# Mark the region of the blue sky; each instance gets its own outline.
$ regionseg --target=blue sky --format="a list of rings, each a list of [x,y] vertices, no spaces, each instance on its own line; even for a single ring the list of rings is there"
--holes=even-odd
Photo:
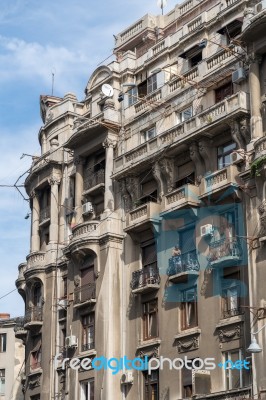
[[[114,42],[113,35],[118,33],[139,18],[146,14],[160,14],[161,10],[157,7],[157,0],[104,0],[100,1],[84,0],[62,0],[39,2],[35,0],[1,0],[0,31],[0,147],[1,151],[0,164],[0,184],[14,184],[19,176],[26,172],[32,162],[30,157],[20,158],[22,153],[39,154],[39,146],[37,137],[41,122],[39,108],[39,95],[51,93],[53,71],[55,75],[54,95],[61,96],[68,92],[74,92],[82,101],[85,86],[91,74],[98,64],[111,55]],[[23,219],[29,210],[28,204],[14,188],[0,188],[0,297],[14,289],[18,264],[25,261],[25,257],[29,253],[30,233],[30,220]],[[15,292],[0,300],[0,312],[8,312],[13,316],[24,315],[24,305],[20,296]],[[168,0],[166,13],[178,3],[173,0]]]

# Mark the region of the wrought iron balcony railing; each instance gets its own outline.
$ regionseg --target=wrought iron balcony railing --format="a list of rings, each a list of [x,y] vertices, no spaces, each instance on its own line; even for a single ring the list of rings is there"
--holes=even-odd
[[[241,258],[242,252],[241,246],[237,238],[225,238],[220,240],[210,243],[209,248],[209,253],[208,258],[209,262],[216,262],[220,260],[225,260],[226,258],[235,259],[237,259],[236,260]]]
[[[243,314],[243,310],[242,312],[241,308],[232,308],[234,309],[223,310],[222,315],[223,318],[229,318],[235,316],[237,316]]]
[[[40,223],[50,218],[50,206],[46,207],[42,209],[41,208],[40,215],[40,221],[39,221]]]
[[[24,318],[25,324],[31,322],[42,322],[43,320],[43,307],[41,306],[34,306],[27,308],[25,314],[25,320]]]
[[[93,173],[88,177],[85,177],[84,180],[84,190],[88,190],[93,187],[97,185],[103,183],[104,185],[105,181],[105,169],[101,169]]]
[[[168,265],[167,275],[170,276],[178,274],[184,272],[197,271],[195,272],[199,271],[200,267],[197,256],[197,254],[196,250],[192,250],[194,251],[187,252],[183,254],[171,257],[169,260],[169,267]]]
[[[160,283],[160,278],[159,271],[157,267],[157,263],[156,262],[154,263],[144,267],[143,269],[136,271],[135,270],[132,274],[132,279],[130,285],[131,289],[134,290],[142,288],[148,285],[155,285],[155,284],[159,285]]]
[[[93,282],[74,289],[74,304],[80,304],[85,302],[88,301],[96,300],[96,284]]]

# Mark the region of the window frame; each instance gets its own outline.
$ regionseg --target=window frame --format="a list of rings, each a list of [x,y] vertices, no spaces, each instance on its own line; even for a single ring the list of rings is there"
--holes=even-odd
[[[143,382],[144,400],[159,400],[159,370],[157,369],[152,371],[151,370],[151,374],[148,373],[148,371],[143,371]],[[153,391],[154,386],[155,387],[155,391]],[[154,393],[155,395],[157,397],[154,397]]]
[[[6,377],[6,369],[1,368],[0,371],[0,396],[5,395],[5,391]]]
[[[85,381],[81,381],[80,384],[80,400],[94,400],[95,396],[95,383],[94,378],[92,378]]]
[[[197,286],[193,286],[191,287],[186,289],[181,292],[181,305],[180,309],[181,313],[181,330],[183,331],[189,329],[198,327],[198,316],[197,295]],[[188,297],[186,296],[192,291],[193,291],[194,299],[194,301],[188,301]],[[193,322],[188,322],[188,318],[192,318],[193,313],[195,321]],[[191,306],[191,310],[189,310],[189,306]]]
[[[128,99],[128,107],[129,107],[133,105],[139,100],[138,95],[138,87],[137,85],[133,87],[127,91]]]
[[[186,121],[192,118],[193,116],[193,108],[191,104],[190,106],[185,108],[182,110],[178,112],[176,112],[176,115],[177,125],[181,124]],[[186,117],[186,112],[190,111],[190,116],[188,117]]]
[[[143,339],[144,341],[152,339],[158,338],[159,334],[158,313],[158,298],[151,300],[142,303],[143,312],[142,315],[143,335]],[[153,324],[155,324],[155,328],[156,332],[155,334],[152,334]]]
[[[149,94],[153,92],[158,89],[158,74],[152,74],[152,75],[148,77],[147,82],[147,94]]]
[[[0,333],[0,353],[5,353],[7,350],[7,333]]]
[[[226,161],[226,157],[228,157],[229,155],[229,161],[230,161],[230,156],[233,152],[236,148],[236,143],[233,141],[229,141],[217,147],[217,169],[219,170],[227,167],[232,164],[231,162],[227,162]],[[221,149],[221,154],[219,154],[219,149]],[[226,151],[226,147],[229,147],[228,151],[227,149]],[[222,164],[219,162],[222,161]]]
[[[232,368],[228,366],[223,369],[224,373],[224,384],[225,390],[230,390],[239,389],[243,388],[243,369],[238,370],[237,368],[232,369]],[[238,360],[243,360],[243,358],[242,349],[238,348],[239,349],[234,349],[227,351],[223,352],[222,355],[223,363],[224,363],[229,360],[232,360],[232,354],[238,352]],[[239,372],[239,386],[233,387],[232,382],[232,371],[237,372]]]
[[[95,348],[95,314],[96,313],[92,312],[91,313],[85,314],[81,316],[81,325],[82,329],[81,342],[81,351],[87,351],[91,350]]]
[[[141,133],[141,144],[145,143],[153,139],[157,136],[156,127],[155,125],[147,129],[142,132]]]

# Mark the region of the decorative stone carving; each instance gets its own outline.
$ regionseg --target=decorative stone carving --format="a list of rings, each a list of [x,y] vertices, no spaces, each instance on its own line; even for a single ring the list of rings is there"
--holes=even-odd
[[[138,351],[138,355],[140,358],[144,358],[145,356],[153,358],[159,358],[159,346],[150,345],[152,346],[149,350],[147,347],[147,350],[142,349]]]
[[[130,194],[131,200],[133,204],[140,198],[140,190],[139,177],[132,177],[134,176],[126,178],[126,188],[129,194]]]
[[[249,26],[251,22],[251,18],[255,15],[254,8],[252,7],[246,7],[244,10],[244,18],[243,22],[242,31],[243,31]]]
[[[207,172],[211,172],[212,170],[212,163],[214,159],[215,161],[215,156],[214,151],[215,153],[215,148],[212,143],[212,142],[205,139],[204,139],[199,142],[199,152],[204,162],[205,166],[205,171]]]
[[[103,143],[103,147],[105,148],[109,148],[110,147],[115,148],[117,143],[116,141],[111,139],[107,137],[104,141]]]
[[[251,139],[250,125],[249,120],[248,118],[242,118],[239,122],[240,126],[240,130],[241,134],[244,139],[246,144],[250,143]]]
[[[76,156],[74,159],[74,165],[76,166],[81,164],[83,165],[85,164],[85,160],[84,158],[80,156]]]
[[[165,179],[166,187],[166,192],[171,192],[174,188],[174,159],[164,158],[163,159],[159,161],[159,166],[160,164],[161,171]]]
[[[163,195],[164,195],[163,185],[163,181],[161,171],[160,165],[158,161],[156,161],[152,169],[153,175],[157,183],[158,187],[158,196],[159,200],[161,200]]]
[[[239,339],[241,335],[241,328],[240,324],[236,324],[238,325],[235,325],[229,329],[230,328],[224,328],[226,329],[219,328],[218,333],[219,338],[220,342],[225,342],[233,340]]]
[[[232,120],[229,124],[231,131],[232,139],[236,142],[238,150],[239,149],[244,149],[245,147],[245,142],[241,134],[240,125],[238,121]]]
[[[266,200],[264,200],[260,205],[258,208],[258,211],[260,215],[260,226],[259,237],[263,237],[266,236]]]
[[[61,178],[57,176],[53,175],[51,175],[48,179],[49,186],[50,185],[59,185],[61,181]]]
[[[204,162],[199,152],[198,144],[196,142],[192,142],[189,149],[190,151],[190,157],[194,164],[196,172],[196,178],[198,182],[200,182],[205,172]]]
[[[177,344],[177,348],[179,353],[185,352],[197,349],[199,348],[199,338],[198,334],[197,336],[193,335],[195,336],[190,336],[189,338],[185,337],[181,339],[178,340]]]
[[[124,179],[123,178],[120,182],[120,187],[122,198],[124,199],[125,211],[128,212],[131,208],[131,199],[130,195],[127,190],[126,184],[126,180]]]

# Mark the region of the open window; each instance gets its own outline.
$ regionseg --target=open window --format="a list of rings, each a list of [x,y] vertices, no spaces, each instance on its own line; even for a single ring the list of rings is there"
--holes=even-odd
[[[95,348],[95,314],[93,313],[89,313],[89,314],[82,316],[82,346],[81,351],[87,351]]]
[[[237,18],[220,29],[216,32],[222,35],[226,38],[226,43],[229,44],[231,40],[237,37],[241,34],[243,22],[243,18]]]
[[[228,318],[237,315],[241,314],[240,301],[241,291],[240,270],[238,269],[234,272],[232,272],[231,268],[226,268],[223,274],[223,278],[221,283],[222,301],[221,305],[222,307],[222,318]]]
[[[241,349],[238,349],[229,351],[223,353],[223,362],[228,364],[227,365],[224,370],[225,380],[225,390],[229,390],[242,388],[243,386],[243,369],[240,369],[234,368],[233,364],[237,361],[243,359]]]
[[[227,97],[232,95],[233,93],[233,85],[231,81],[221,86],[215,90],[215,103],[218,103],[225,99]]]
[[[177,167],[177,179],[175,183],[175,188],[178,188],[184,185],[189,184],[195,184],[195,171],[194,163],[191,161],[188,162]]]
[[[185,67],[183,72],[187,72],[185,71],[188,70],[198,65],[202,60],[202,48],[201,48],[198,45],[194,46],[190,49],[178,56],[185,60]]]
[[[157,299],[146,302],[144,303],[143,304],[143,340],[147,340],[158,337],[158,303]]]
[[[182,291],[181,315],[181,329],[184,330],[192,328],[197,326],[198,324],[197,309],[197,287],[195,286],[193,287]]]

